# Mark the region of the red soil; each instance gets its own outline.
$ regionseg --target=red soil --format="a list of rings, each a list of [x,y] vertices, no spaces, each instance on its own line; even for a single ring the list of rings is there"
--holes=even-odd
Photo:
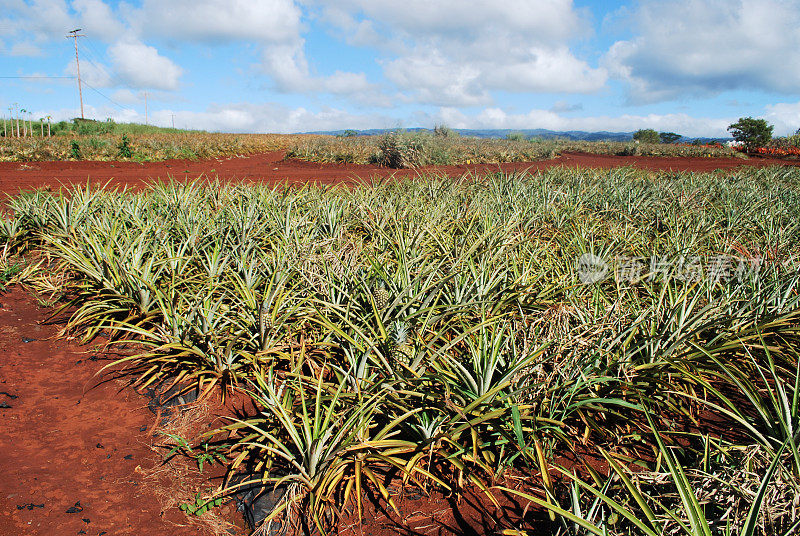
[[[56,338],[58,326],[45,322],[46,311],[37,307],[33,296],[18,286],[0,294],[0,345],[3,350],[0,362],[0,405],[8,405],[0,411],[0,535],[86,535],[156,534],[185,535],[198,534],[197,528],[187,526],[186,517],[175,508],[163,512],[145,477],[148,469],[158,465],[160,456],[150,448],[150,431],[155,419],[146,407],[146,400],[131,389],[122,389],[119,381],[95,374],[109,361],[105,357],[67,340]]]
[[[747,166],[788,165],[799,166],[800,161],[765,158],[740,159],[734,158],[701,158],[679,157],[674,158],[613,156],[567,153],[557,158],[533,162],[523,162],[489,165],[434,166],[415,170],[393,170],[370,165],[342,164],[320,164],[284,158],[283,151],[241,157],[205,160],[174,160],[147,163],[78,161],[52,162],[0,162],[0,191],[12,194],[25,190],[47,186],[56,187],[63,184],[107,183],[119,186],[139,187],[153,180],[174,178],[180,180],[194,180],[202,175],[223,180],[241,180],[273,184],[285,182],[292,184],[315,182],[325,184],[356,182],[360,178],[413,176],[427,171],[456,177],[470,172],[540,170],[556,166],[603,168],[630,166],[651,170],[694,171],[709,171]]]

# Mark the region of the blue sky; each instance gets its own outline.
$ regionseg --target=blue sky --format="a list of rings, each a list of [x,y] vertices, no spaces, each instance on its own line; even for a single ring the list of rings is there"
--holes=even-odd
[[[232,132],[300,132],[313,130],[449,126],[456,128],[487,128],[630,131],[645,127],[692,136],[725,136],[726,126],[741,116],[765,117],[782,136],[800,129],[800,0],[714,0],[603,2],[555,0],[331,0],[23,0],[0,1],[0,114],[15,104],[39,117],[70,118],[79,114],[73,43],[64,37],[70,29],[83,28],[79,45],[86,117],[144,122],[146,92],[149,123]],[[67,78],[7,78],[23,76]]]

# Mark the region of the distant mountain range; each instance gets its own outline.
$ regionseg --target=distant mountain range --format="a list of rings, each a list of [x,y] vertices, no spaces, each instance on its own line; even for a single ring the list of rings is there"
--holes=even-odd
[[[563,139],[575,141],[611,141],[624,142],[633,140],[633,132],[616,132],[600,131],[596,132],[578,131],[555,131],[544,129],[451,129],[463,136],[481,138],[504,138],[510,134],[521,134],[529,138],[552,139]],[[355,132],[359,135],[381,135],[398,129],[369,129],[367,130],[340,130],[307,132],[303,134],[334,135],[342,135],[346,132]],[[690,142],[697,139],[704,143],[728,141],[732,138],[699,138],[683,137],[680,142]],[[411,132],[431,131],[430,129],[420,128],[408,128],[403,130]]]

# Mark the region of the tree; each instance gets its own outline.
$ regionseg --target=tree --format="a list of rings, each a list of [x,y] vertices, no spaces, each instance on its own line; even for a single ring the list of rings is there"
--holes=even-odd
[[[678,134],[671,132],[660,132],[659,136],[661,143],[666,144],[673,144],[683,137]]]
[[[753,149],[767,145],[772,138],[773,126],[768,124],[766,120],[762,119],[755,119],[751,117],[745,117],[730,125],[727,129],[731,134],[734,140],[744,145],[745,149],[749,151]]]
[[[660,142],[660,138],[658,132],[652,129],[640,129],[633,134],[633,139],[642,143],[651,143],[656,144]]]

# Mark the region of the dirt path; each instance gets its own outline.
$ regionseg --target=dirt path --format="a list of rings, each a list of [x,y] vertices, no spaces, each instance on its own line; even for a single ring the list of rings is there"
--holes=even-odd
[[[121,389],[118,381],[106,381],[94,375],[107,361],[86,347],[54,338],[58,326],[43,323],[45,311],[37,307],[34,296],[17,286],[0,295],[0,470],[0,534],[7,535],[176,535],[198,535],[198,528],[186,527],[186,517],[175,508],[162,513],[160,504],[143,483],[144,469],[158,464],[158,455],[149,448],[149,430],[156,419],[147,409],[144,399],[129,388]]]
[[[61,184],[107,183],[119,186],[139,187],[151,181],[173,178],[180,180],[193,180],[202,175],[227,181],[236,180],[270,183],[286,182],[293,184],[312,182],[326,184],[355,182],[361,178],[414,176],[418,173],[430,172],[459,177],[467,172],[541,170],[556,166],[605,168],[628,166],[652,170],[693,171],[709,171],[747,166],[786,165],[800,165],[800,161],[792,161],[763,158],[740,159],[732,158],[675,158],[611,156],[570,153],[549,160],[489,165],[433,166],[414,170],[393,170],[370,165],[340,164],[320,164],[284,158],[284,152],[272,152],[244,157],[204,160],[173,160],[147,163],[78,161],[74,162],[0,162],[0,192],[15,194],[22,190],[47,186],[56,187]]]

